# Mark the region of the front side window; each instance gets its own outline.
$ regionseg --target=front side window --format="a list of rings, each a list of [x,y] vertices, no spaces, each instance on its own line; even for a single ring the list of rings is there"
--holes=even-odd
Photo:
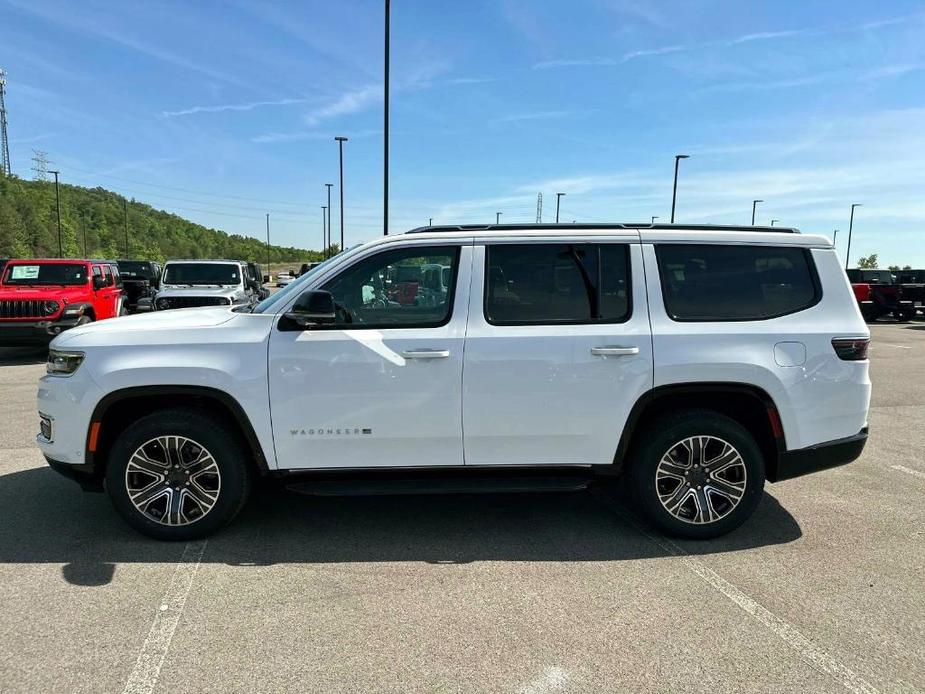
[[[604,322],[623,322],[630,316],[629,272],[628,249],[627,244],[493,244],[487,248],[485,298],[485,317],[490,324],[501,325],[578,324]]]
[[[459,247],[451,246],[436,247],[411,247],[385,251],[366,258],[348,268],[320,287],[333,295],[337,311],[336,326],[396,328],[419,327],[436,327],[449,322],[458,266]],[[448,270],[449,283],[443,282]]]
[[[87,266],[83,264],[51,263],[37,263],[33,264],[18,264],[8,266],[4,280],[5,285],[58,285],[75,286],[85,284],[87,280]]]
[[[814,267],[808,250],[799,248],[744,245],[661,244],[656,250],[666,311],[672,319],[683,321],[739,321],[768,319],[803,310],[817,303],[821,295]]]

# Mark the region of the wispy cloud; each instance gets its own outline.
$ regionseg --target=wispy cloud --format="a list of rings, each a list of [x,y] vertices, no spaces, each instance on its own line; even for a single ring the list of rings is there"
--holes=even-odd
[[[654,56],[691,50],[692,46],[682,45],[671,45],[650,49],[645,49],[628,52],[621,57],[621,62],[626,62],[641,57]]]
[[[862,79],[872,81],[893,77],[897,77],[914,72],[925,70],[925,65],[921,64],[894,64],[880,67],[867,72],[862,75]]]
[[[797,36],[803,36],[812,33],[808,30],[802,29],[796,29],[792,30],[770,31],[760,32],[742,35],[729,41],[729,45],[734,45],[752,42],[785,38]]]
[[[760,91],[769,91],[810,86],[845,77],[843,73],[828,72],[788,79],[774,80],[755,80],[747,82],[731,82],[712,85],[696,90],[698,94],[713,93]]]
[[[546,111],[538,111],[513,114],[499,117],[492,120],[495,123],[512,123],[542,120],[555,120],[568,118],[589,113],[584,110],[548,110]]]
[[[620,62],[614,58],[598,57],[592,57],[591,58],[559,59],[543,61],[534,64],[532,68],[538,70],[567,67],[604,66],[611,66],[616,65]]]
[[[256,136],[251,139],[252,142],[260,144],[269,144],[313,140],[333,140],[336,133],[332,132],[321,132],[314,130],[303,130],[305,131],[286,132],[273,132],[261,134]],[[362,130],[351,132],[350,137],[351,140],[363,139],[373,137],[382,136],[383,130]]]
[[[340,116],[357,112],[383,99],[383,88],[379,85],[369,85],[347,91],[329,103],[313,110],[306,114],[304,118],[305,122],[312,127],[324,121]]]
[[[499,81],[500,78],[496,77],[458,77],[446,80],[448,84],[457,85],[479,84],[488,83]]]
[[[258,101],[246,103],[232,104],[227,104],[208,106],[194,106],[179,110],[173,111],[162,111],[159,117],[168,118],[206,113],[239,112],[250,111],[258,108],[272,106],[286,106],[306,103],[309,99],[301,98],[289,98],[273,101]]]

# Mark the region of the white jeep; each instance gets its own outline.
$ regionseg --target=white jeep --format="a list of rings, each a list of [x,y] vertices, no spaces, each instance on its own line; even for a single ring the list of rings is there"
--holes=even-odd
[[[260,286],[251,276],[246,264],[239,261],[229,260],[200,260],[170,260],[165,264],[161,286],[153,300],[154,310],[161,310],[209,306],[232,306],[249,305],[256,302]]]
[[[869,333],[830,240],[782,228],[573,224],[427,228],[374,241],[339,254],[254,307],[203,308],[119,318],[70,330],[54,339],[37,397],[42,429],[37,440],[50,465],[90,489],[106,488],[118,512],[137,530],[160,539],[187,539],[207,535],[230,521],[241,508],[256,477],[283,477],[289,485],[309,494],[351,494],[574,489],[623,476],[639,510],[662,530],[686,537],[711,538],[740,526],[757,507],[764,484],[852,461],[860,455],[867,438]],[[441,279],[426,286],[425,277],[436,267]]]

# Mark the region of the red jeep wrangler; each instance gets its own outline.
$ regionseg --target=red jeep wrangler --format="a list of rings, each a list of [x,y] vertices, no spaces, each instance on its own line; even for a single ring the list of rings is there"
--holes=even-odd
[[[85,260],[57,259],[12,259],[5,265],[0,282],[0,345],[44,344],[63,330],[92,321],[114,317],[123,314],[123,291],[118,280],[118,270],[112,264]]]

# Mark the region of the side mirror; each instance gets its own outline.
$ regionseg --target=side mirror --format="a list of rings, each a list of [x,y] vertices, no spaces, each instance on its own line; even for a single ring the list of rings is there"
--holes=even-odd
[[[264,276],[263,274],[263,283],[269,283],[270,281],[270,276],[269,274],[265,274]]]
[[[107,286],[105,277],[97,275],[93,277],[93,286],[94,290],[98,290],[103,288]]]
[[[321,290],[306,290],[298,298],[290,311],[283,315],[288,321],[302,329],[309,328],[313,326],[336,323],[336,313],[334,298],[329,292]]]

